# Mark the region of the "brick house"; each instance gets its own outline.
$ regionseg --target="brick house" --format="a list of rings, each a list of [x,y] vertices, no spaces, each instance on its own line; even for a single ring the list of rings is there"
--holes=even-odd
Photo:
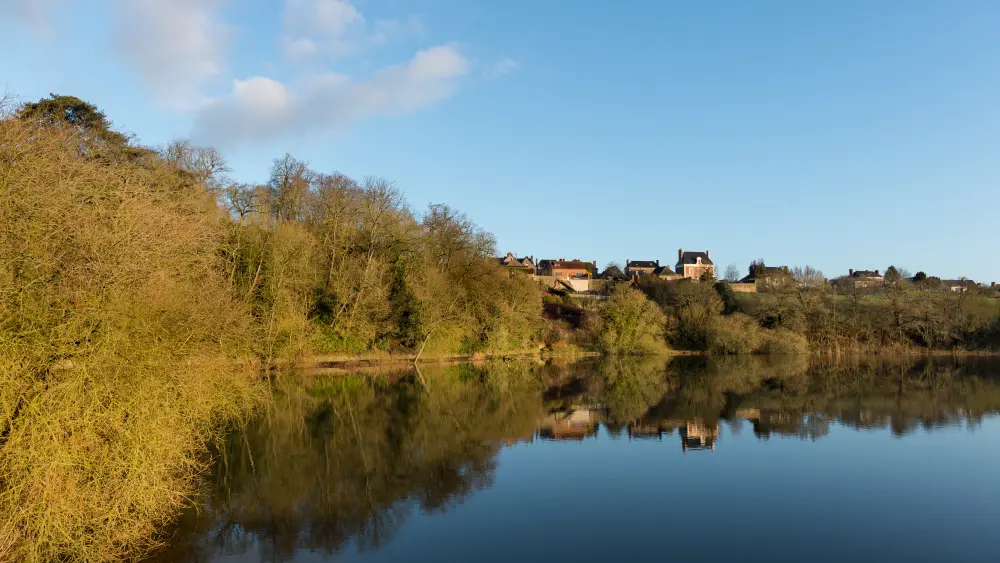
[[[689,279],[698,280],[707,273],[714,277],[715,275],[715,266],[710,257],[710,251],[699,252],[695,251],[686,251],[680,248],[678,251],[678,261],[675,268],[676,273],[684,278]]]
[[[558,259],[547,259],[539,261],[537,271],[539,276],[550,276],[559,279],[590,279],[592,276],[592,272],[596,270],[596,261],[592,262],[584,262],[577,259],[572,260]]]

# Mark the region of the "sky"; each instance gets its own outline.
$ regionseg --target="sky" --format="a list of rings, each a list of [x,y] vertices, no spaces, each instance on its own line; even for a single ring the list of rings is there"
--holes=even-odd
[[[104,110],[117,128],[152,146],[183,138],[222,150],[239,181],[265,183],[273,159],[289,152],[318,171],[382,177],[394,182],[415,209],[446,202],[495,235],[500,253],[623,263],[628,258],[675,263],[677,249],[708,250],[720,268],[762,258],[769,265],[813,265],[832,278],[853,269],[884,269],[891,265],[938,276],[1000,282],[1000,3],[990,0],[682,1],[514,0],[479,2],[456,0],[0,0],[0,77],[8,92],[27,102],[54,93],[79,96]]]

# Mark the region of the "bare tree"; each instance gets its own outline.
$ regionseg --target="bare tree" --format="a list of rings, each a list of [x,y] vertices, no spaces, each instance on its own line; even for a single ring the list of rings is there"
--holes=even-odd
[[[732,282],[737,282],[740,278],[740,271],[736,264],[730,264],[725,268],[724,280]]]
[[[191,175],[195,180],[210,190],[224,189],[225,181],[225,175],[232,170],[219,151],[211,147],[201,147],[194,145],[189,140],[174,140],[164,148],[160,150],[160,157],[165,161],[178,169]]]
[[[282,158],[274,160],[268,185],[271,200],[272,212],[277,220],[292,221],[301,219],[304,209],[305,201],[308,195],[315,174],[308,168],[307,163],[298,160],[286,153]]]
[[[239,224],[242,225],[252,216],[262,211],[262,192],[256,187],[248,184],[238,183],[229,183],[223,189],[222,197],[228,208],[230,214],[238,219]]]
[[[826,279],[821,271],[807,264],[805,267],[796,267],[792,269],[792,275],[793,279],[804,287],[813,288],[819,288],[825,286]]]

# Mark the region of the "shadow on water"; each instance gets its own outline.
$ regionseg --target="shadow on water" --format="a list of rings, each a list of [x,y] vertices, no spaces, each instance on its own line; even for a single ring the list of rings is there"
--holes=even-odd
[[[747,423],[757,438],[786,437],[819,441],[835,426],[856,429],[888,428],[898,438],[914,431],[966,423],[971,427],[1000,410],[1000,364],[979,358],[963,360],[920,359],[903,362],[821,363],[798,357],[760,358],[686,358],[608,359],[578,363],[459,365],[422,368],[422,380],[410,371],[313,378],[286,377],[276,389],[274,407],[249,428],[233,432],[215,451],[217,460],[197,505],[180,517],[171,544],[152,561],[216,561],[222,556],[249,553],[263,561],[294,561],[303,550],[328,554],[376,549],[391,539],[414,513],[446,511],[491,484],[497,469],[497,455],[505,446],[534,441],[582,441],[595,439],[602,427],[613,440],[673,440],[684,452],[716,449],[722,425],[735,434]]]

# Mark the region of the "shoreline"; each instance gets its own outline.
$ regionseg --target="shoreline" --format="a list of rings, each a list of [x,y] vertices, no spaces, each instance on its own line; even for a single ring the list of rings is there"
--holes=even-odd
[[[397,367],[402,368],[425,364],[484,364],[494,362],[564,359],[572,360],[603,357],[608,355],[598,351],[577,351],[573,352],[527,352],[496,355],[470,354],[461,354],[434,356],[423,355],[417,362],[415,353],[395,354],[356,354],[352,355],[330,354],[318,354],[308,355],[294,361],[276,362],[271,369],[291,367],[307,372],[311,375],[321,375],[330,372],[378,367]],[[665,353],[654,355],[662,357],[687,356],[706,356],[703,352],[679,350],[671,350]]]
[[[417,353],[329,354],[310,354],[295,360],[280,360],[273,363],[271,369],[277,371],[290,367],[312,376],[330,375],[370,368],[408,368],[416,365],[465,364],[487,364],[493,362],[524,361],[575,360],[605,357],[606,353],[595,351],[576,351],[572,352],[526,352],[497,355],[469,354],[457,354],[433,356],[424,355],[417,361]],[[953,358],[1000,357],[1000,351],[894,349],[890,350],[831,350],[813,351],[802,355],[816,359],[875,358],[908,357],[949,357]],[[737,357],[741,355],[714,355],[707,352],[683,350],[671,350],[665,353],[654,355],[662,357]],[[750,356],[762,356],[757,353]]]

